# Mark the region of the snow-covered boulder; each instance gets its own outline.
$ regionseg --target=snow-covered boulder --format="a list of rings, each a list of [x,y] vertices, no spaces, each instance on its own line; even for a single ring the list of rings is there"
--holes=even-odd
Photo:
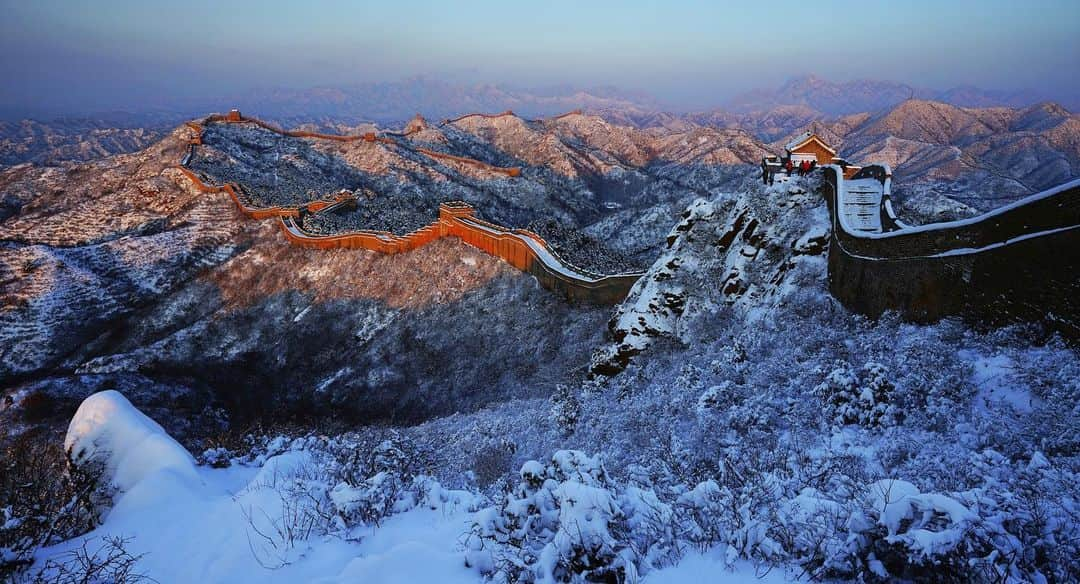
[[[161,426],[138,410],[120,392],[109,390],[94,394],[84,400],[70,423],[65,440],[65,448],[72,462],[79,467],[100,465],[103,472],[99,485],[105,487],[114,487],[119,493],[127,492],[146,477],[161,472],[169,472],[185,479],[199,481],[191,454],[166,433]]]

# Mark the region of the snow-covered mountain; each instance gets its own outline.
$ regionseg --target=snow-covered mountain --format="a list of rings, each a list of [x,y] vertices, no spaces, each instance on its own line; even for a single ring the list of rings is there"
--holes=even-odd
[[[140,150],[159,140],[167,129],[157,123],[118,125],[116,120],[97,119],[93,120],[58,120],[47,123],[31,120],[24,120],[18,123],[0,121],[0,166],[31,162],[48,165],[69,161],[87,161],[115,154]]]
[[[920,88],[897,82],[865,79],[842,82],[835,82],[812,75],[793,77],[778,88],[753,90],[735,97],[725,104],[725,109],[739,113],[761,112],[784,106],[803,106],[830,116],[839,116],[887,109],[909,99],[933,100],[961,107],[1023,107],[1046,99],[1033,91],[1002,91],[986,90],[971,86],[964,86],[943,90]]]
[[[1080,115],[1071,113],[1057,104],[1043,103],[1020,109],[1000,108],[964,108],[933,101],[911,100],[875,114],[858,114],[831,121],[816,121],[808,127],[837,147],[841,156],[854,161],[877,161],[889,164],[895,171],[898,199],[923,222],[947,218],[963,207],[984,211],[1065,182],[1080,175]],[[775,149],[797,132],[774,142]],[[960,205],[949,211],[950,204],[943,197]],[[940,204],[943,215],[933,208]]]
[[[433,78],[417,77],[395,82],[365,83],[347,87],[335,87],[298,90],[263,90],[232,96],[222,101],[275,119],[292,120],[324,116],[335,120],[370,120],[384,123],[404,120],[421,111],[435,120],[475,111],[497,112],[510,109],[524,116],[534,117],[555,115],[576,109],[600,109],[655,110],[661,108],[657,100],[645,94],[608,87],[584,88],[565,86],[529,89],[487,84],[454,83]]]

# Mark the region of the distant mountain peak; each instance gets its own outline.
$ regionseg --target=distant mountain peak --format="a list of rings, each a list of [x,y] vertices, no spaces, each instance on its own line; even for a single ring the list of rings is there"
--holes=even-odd
[[[813,73],[790,78],[777,89],[759,89],[744,93],[730,100],[726,106],[731,111],[739,113],[762,112],[785,106],[805,106],[830,116],[840,116],[863,112],[873,112],[887,109],[910,99],[930,100],[962,107],[1023,107],[1038,102],[1043,98],[1031,91],[1006,91],[981,89],[970,85],[959,86],[945,90],[919,88],[908,84],[885,80],[862,79],[840,82],[830,81]]]

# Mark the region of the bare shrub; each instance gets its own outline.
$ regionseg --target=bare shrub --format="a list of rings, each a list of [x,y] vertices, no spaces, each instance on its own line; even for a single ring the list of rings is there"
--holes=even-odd
[[[61,446],[38,432],[27,432],[8,442],[0,452],[0,578],[10,577],[26,568],[32,560],[33,551],[39,547],[74,537],[90,530],[99,522],[95,493],[101,469],[96,467],[78,468],[71,464]]]
[[[313,535],[327,532],[335,516],[332,504],[327,496],[324,480],[326,474],[314,465],[305,465],[282,475],[275,475],[266,483],[254,486],[257,490],[268,489],[273,491],[276,505],[280,508],[270,510],[253,505],[241,506],[241,513],[248,525],[247,536],[250,550],[255,558],[265,569],[276,569],[291,564],[297,557],[298,546]]]
[[[487,445],[476,452],[473,459],[472,466],[476,482],[480,486],[490,485],[509,474],[514,452],[513,443],[504,442]]]
[[[57,557],[47,560],[38,571],[15,581],[27,584],[87,584],[91,583],[130,584],[156,581],[137,570],[137,564],[146,554],[133,555],[125,549],[131,539],[116,536],[102,538],[98,547],[91,549],[89,539],[83,542],[81,546]]]

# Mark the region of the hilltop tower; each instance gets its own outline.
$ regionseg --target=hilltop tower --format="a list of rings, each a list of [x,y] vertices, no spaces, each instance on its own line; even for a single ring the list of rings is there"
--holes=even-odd
[[[429,127],[427,121],[421,114],[417,113],[406,125],[404,129],[404,134],[410,134],[422,131]]]

